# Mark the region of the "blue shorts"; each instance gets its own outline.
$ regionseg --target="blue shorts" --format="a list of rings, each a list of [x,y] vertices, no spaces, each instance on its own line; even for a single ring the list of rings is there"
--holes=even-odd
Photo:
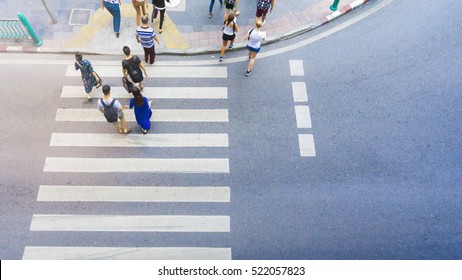
[[[248,46],[245,47],[250,51],[257,53],[259,52],[261,48],[256,49],[252,47]]]

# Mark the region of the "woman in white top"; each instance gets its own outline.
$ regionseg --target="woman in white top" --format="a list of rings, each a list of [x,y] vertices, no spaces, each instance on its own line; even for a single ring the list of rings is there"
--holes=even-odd
[[[257,19],[255,23],[255,28],[250,30],[246,35],[243,40],[247,40],[247,48],[249,52],[249,57],[250,61],[249,61],[246,73],[246,76],[249,76],[252,70],[255,60],[257,53],[260,51],[261,47],[261,41],[265,39],[266,39],[266,32],[263,32],[260,30],[262,26],[262,21],[258,19]]]
[[[222,37],[223,41],[221,49],[221,55],[219,61],[221,62],[223,59],[225,51],[225,49],[228,43],[229,40],[230,42],[229,50],[230,48],[231,50],[234,44],[236,34],[238,31],[238,26],[236,22],[235,21],[235,15],[233,14],[229,14],[228,19],[224,21],[223,33]]]

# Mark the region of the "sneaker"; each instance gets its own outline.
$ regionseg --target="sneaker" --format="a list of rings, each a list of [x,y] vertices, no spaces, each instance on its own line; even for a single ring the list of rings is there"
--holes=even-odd
[[[213,12],[211,13],[209,13],[208,17],[211,18],[212,18],[213,14]]]
[[[221,56],[220,55],[219,61],[222,62],[223,61],[223,57]]]
[[[147,130],[146,130],[142,128],[141,129],[141,130],[143,134],[147,134]]]
[[[251,69],[250,71],[246,71],[245,75],[248,76],[251,74]]]
[[[264,26],[266,22],[266,21],[265,19],[262,23],[262,26]]]
[[[230,43],[229,49],[232,49],[234,45],[234,43],[232,43],[231,45]]]

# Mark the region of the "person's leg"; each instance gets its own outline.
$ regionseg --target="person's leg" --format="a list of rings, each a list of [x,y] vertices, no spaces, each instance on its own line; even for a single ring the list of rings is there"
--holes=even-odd
[[[121,121],[122,127],[124,133],[127,134],[131,131],[131,128],[127,126],[126,121],[124,117],[124,113],[122,111],[121,114],[119,117],[120,121]]]
[[[145,48],[143,47],[144,52],[145,62],[148,63],[149,55],[149,48]]]
[[[141,8],[138,2],[132,2],[132,4],[136,12],[136,25],[137,27],[141,25]]]
[[[149,63],[152,64],[154,63],[156,56],[155,49],[155,45],[154,45],[150,48],[149,49],[149,56],[150,58]]]
[[[215,3],[215,0],[210,0],[209,12],[209,16],[211,16],[213,11],[213,7]]]
[[[258,53],[250,51],[252,52],[249,52],[250,59],[248,65],[246,74],[247,76],[250,75],[251,72],[253,68],[255,60],[257,54]]]
[[[166,9],[164,9],[160,11],[160,18],[159,31],[161,34],[162,30],[164,19]]]
[[[264,10],[263,12],[262,10],[262,23],[265,24],[266,20],[266,15],[267,17],[268,10]]]
[[[115,127],[118,134],[121,134],[122,132],[122,130],[118,122],[116,122],[112,124],[115,126]]]
[[[114,22],[113,20],[114,28],[114,32],[118,35],[120,31],[121,17],[120,8],[118,4],[112,4],[115,6],[114,9]]]
[[[220,55],[221,53],[220,60],[221,61],[222,61],[224,56],[226,45],[227,47],[228,42],[227,40],[223,40],[222,43],[221,50]]]

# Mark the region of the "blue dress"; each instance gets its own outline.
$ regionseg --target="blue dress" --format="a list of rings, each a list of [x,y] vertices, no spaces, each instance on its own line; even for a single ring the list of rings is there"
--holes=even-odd
[[[134,98],[130,98],[130,106],[131,110],[134,106],[134,111],[136,119],[138,125],[145,130],[149,130],[151,127],[150,119],[152,115],[152,111],[149,107],[148,101],[146,97],[143,97],[144,103],[142,106],[136,106],[135,103]]]

